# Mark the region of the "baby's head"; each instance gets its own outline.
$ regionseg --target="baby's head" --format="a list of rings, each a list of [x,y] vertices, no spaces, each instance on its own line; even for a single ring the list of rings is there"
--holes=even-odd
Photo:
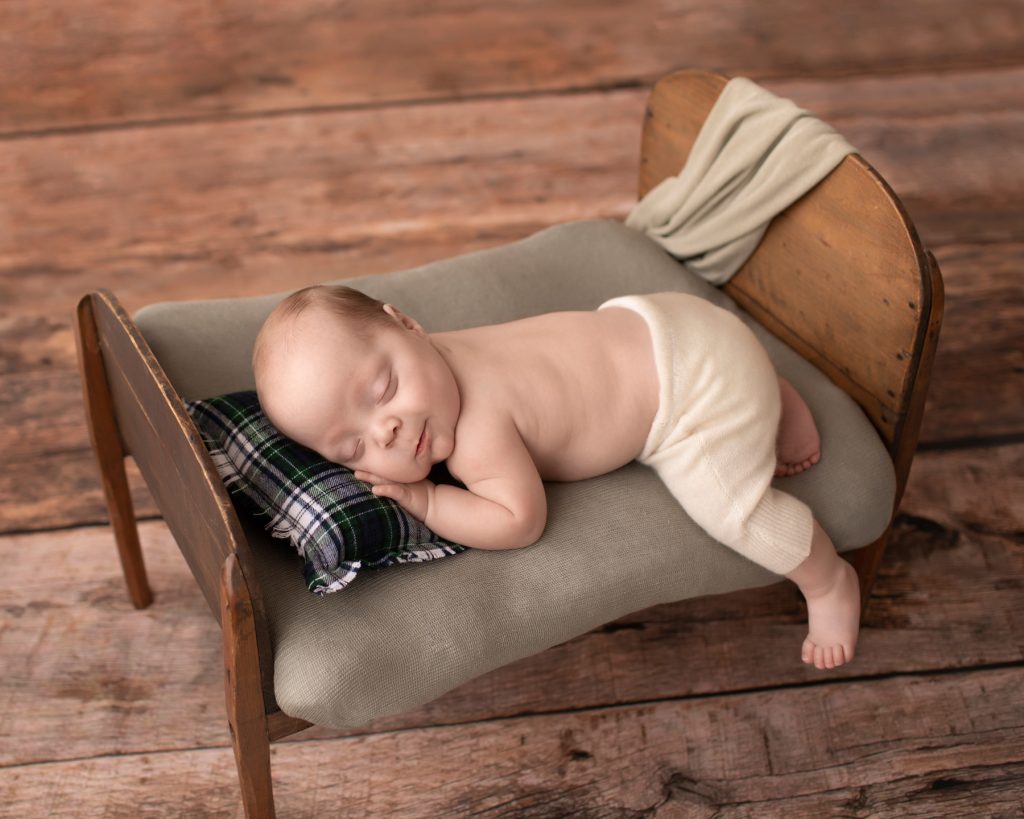
[[[394,307],[345,286],[318,285],[297,290],[276,306],[260,329],[254,347],[252,363],[260,404],[273,425],[286,436],[337,463],[402,483],[426,478],[433,464],[448,458],[454,448],[455,429],[461,407],[460,391],[449,363],[449,348],[434,341],[416,321]]]

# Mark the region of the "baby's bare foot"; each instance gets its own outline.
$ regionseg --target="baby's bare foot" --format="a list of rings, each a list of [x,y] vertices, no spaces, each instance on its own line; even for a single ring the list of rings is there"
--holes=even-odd
[[[809,632],[803,644],[801,653],[803,662],[814,665],[818,669],[832,669],[852,660],[858,636],[860,615],[860,588],[856,570],[846,561],[839,558],[835,574],[830,583],[812,591],[801,589],[808,606]]]
[[[796,475],[810,468],[820,460],[820,437],[810,409],[795,388],[785,379],[780,376],[779,381],[782,409],[776,441],[777,464],[774,473],[775,477]]]

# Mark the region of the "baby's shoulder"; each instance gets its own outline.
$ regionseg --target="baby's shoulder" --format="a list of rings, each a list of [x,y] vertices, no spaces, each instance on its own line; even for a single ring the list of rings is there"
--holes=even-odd
[[[466,404],[456,425],[454,449],[447,460],[447,467],[450,473],[465,484],[497,477],[511,476],[528,467],[535,469],[532,459],[510,411],[496,402],[492,403],[486,400]]]

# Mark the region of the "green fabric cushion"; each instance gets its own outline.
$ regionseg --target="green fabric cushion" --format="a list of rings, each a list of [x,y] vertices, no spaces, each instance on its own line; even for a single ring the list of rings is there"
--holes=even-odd
[[[605,623],[656,604],[780,582],[780,578],[710,538],[685,513],[650,468],[634,462],[611,473],[580,482],[546,482],[549,517],[542,539],[527,548],[507,551],[469,550],[453,558],[360,575],[344,592],[321,599],[306,592],[296,554],[284,550],[248,519],[241,522],[253,546],[274,646],[274,694],[283,712],[329,727],[352,727],[426,703],[473,677],[571,639]],[[778,371],[796,386],[814,413],[822,441],[822,460],[809,471],[772,482],[807,503],[841,552],[872,543],[885,531],[893,511],[895,473],[886,447],[859,406],[827,377],[768,332],[718,290],[692,274],[652,240],[615,220],[598,219],[559,224],[515,242],[384,275],[330,281],[343,282],[396,305],[432,332],[506,321],[550,311],[592,309],[613,296],[674,290],[700,295],[738,314],[763,342]],[[153,304],[139,310],[134,317],[175,387],[187,399],[255,388],[250,361],[255,335],[272,307],[298,286],[267,296]]]
[[[280,433],[264,413],[255,391],[241,391],[185,403],[239,514],[267,520],[263,528],[275,537],[289,540],[303,560],[303,578],[308,590],[320,596],[346,588],[362,568],[380,569],[401,563],[422,562],[463,552],[466,547],[441,538],[392,499],[373,495],[370,484],[355,478],[351,469],[330,461]],[[429,476],[436,482],[457,483],[439,463]]]

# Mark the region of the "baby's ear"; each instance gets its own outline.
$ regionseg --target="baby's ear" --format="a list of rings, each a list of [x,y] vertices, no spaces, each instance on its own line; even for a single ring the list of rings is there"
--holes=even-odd
[[[400,322],[405,327],[421,335],[426,335],[421,325],[416,320],[405,314],[399,309],[390,303],[386,303],[383,308],[386,313]]]

